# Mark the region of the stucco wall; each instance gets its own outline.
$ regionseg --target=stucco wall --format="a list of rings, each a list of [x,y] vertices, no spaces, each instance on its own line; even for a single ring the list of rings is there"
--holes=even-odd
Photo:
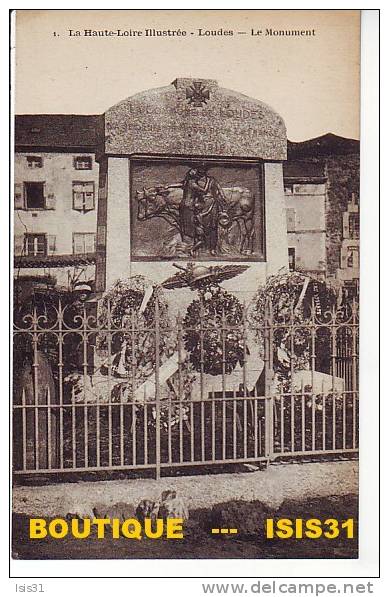
[[[288,230],[288,247],[295,248],[296,252],[296,268],[306,270],[325,270],[326,260],[326,215],[325,211],[326,203],[326,188],[325,184],[305,184],[293,184],[293,192],[289,191],[285,193],[285,210],[289,209],[294,210],[295,217],[294,222],[295,230]]]
[[[86,153],[52,153],[33,152],[29,153],[16,153],[15,158],[15,183],[34,182],[46,182],[46,193],[54,194],[54,209],[33,210],[19,209],[15,210],[14,227],[14,234],[20,236],[26,233],[43,233],[56,236],[56,254],[73,254],[73,232],[95,232],[97,215],[98,165],[94,160],[94,155]],[[72,181],[93,181],[95,185],[95,209],[84,213],[73,209],[72,188]],[[76,170],[73,165],[73,158],[81,155],[88,155],[92,157],[92,170]],[[43,168],[29,168],[26,160],[27,155],[37,155],[43,157]]]

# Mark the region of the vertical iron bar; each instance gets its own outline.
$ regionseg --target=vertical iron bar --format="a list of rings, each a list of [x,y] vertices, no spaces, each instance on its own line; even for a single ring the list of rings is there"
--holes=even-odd
[[[353,299],[352,308],[352,324],[351,328],[352,332],[352,373],[351,377],[352,401],[352,407],[353,411],[352,413],[353,419],[352,438],[353,436],[352,445],[354,450],[356,446],[356,412],[357,404],[356,399],[358,390],[357,385],[358,385],[357,372],[358,344],[357,346],[357,331],[358,327],[357,316],[357,305],[355,299]]]
[[[223,307],[222,315],[221,328],[222,350],[222,396],[224,401],[226,398],[226,349],[225,336],[226,324],[225,311]]]
[[[88,409],[86,392],[87,374],[87,342],[88,338],[86,324],[87,321],[86,316],[86,309],[84,304],[83,315],[83,329],[82,333],[83,351],[83,392],[84,404],[83,408],[84,414],[84,450],[85,460],[84,464],[87,468],[89,464],[88,435],[89,428],[88,423]]]
[[[51,415],[52,417],[51,408],[51,399],[50,388],[51,387],[47,386],[46,393],[46,397],[47,419],[47,424],[48,444],[47,449],[48,465],[48,469],[52,469],[52,432]]]
[[[22,393],[22,444],[23,466],[23,471],[27,471],[27,435],[26,412],[26,400],[25,389],[23,386]]]
[[[159,302],[158,293],[155,302],[155,389],[156,411],[156,479],[159,480],[161,471],[160,436],[161,432],[160,401],[160,380],[159,376],[160,362],[160,325]]]
[[[72,396],[71,403],[72,401],[72,468],[76,468],[77,464],[76,443],[76,413],[75,398],[75,394],[74,385],[71,392]]]
[[[190,401],[190,456],[191,462],[194,462],[194,410],[193,401]]]
[[[131,408],[132,418],[132,460],[133,466],[136,466],[137,460],[137,452],[136,439],[137,417],[135,398],[133,394],[132,399],[132,404]]]
[[[342,446],[343,450],[346,449],[346,394],[347,393],[343,392],[342,401]]]
[[[222,459],[225,460],[226,458],[226,403],[224,399],[222,399]]]
[[[281,453],[284,453],[284,396],[283,387],[281,387],[280,404],[280,411],[281,409],[280,417],[280,423],[281,443]]]
[[[144,396],[143,406],[144,414],[144,430],[143,428],[144,436],[144,464],[148,464],[148,407],[146,399],[146,391],[145,389]]]
[[[204,401],[201,401],[201,459],[203,463],[205,460],[205,426],[204,415],[205,417],[204,408]]]
[[[112,319],[111,304],[109,300],[107,305],[108,333],[107,335],[108,339],[108,406],[108,463],[111,468],[112,464],[112,408],[111,404],[112,398],[112,340],[114,331],[113,330],[113,321]]]
[[[247,322],[247,307],[245,303],[243,305],[243,318],[242,322],[243,332],[243,360],[242,369],[244,396],[245,398],[247,395]]]
[[[304,383],[302,379],[301,386],[301,399],[302,419],[301,423],[302,429],[302,450],[304,453],[305,449],[305,400],[304,387]]]
[[[34,331],[33,336],[33,364],[34,390],[34,405],[35,441],[34,450],[35,470],[39,470],[40,466],[39,459],[39,411],[38,406],[39,402],[38,395],[38,385],[39,381],[38,376],[38,369],[39,365],[38,360],[38,335],[37,331],[38,327],[38,322],[36,308],[34,308],[34,323],[33,327]]]
[[[63,343],[64,341],[62,323],[63,325],[63,312],[61,302],[59,300],[58,317],[58,374],[59,396],[59,465],[62,470],[64,467],[64,438],[63,433],[64,433],[63,410]]]
[[[243,401],[243,438],[244,446],[243,444],[244,450],[244,458],[247,458],[247,400],[244,396]]]
[[[237,415],[236,400],[236,392],[234,388],[233,393],[233,458],[236,459],[237,455],[237,443],[236,424]]]
[[[311,401],[312,411],[311,415],[312,437],[312,450],[316,450],[316,418],[315,420],[316,412],[316,396],[314,390],[315,379],[314,375],[316,367],[316,337],[315,314],[315,306],[312,300],[312,310],[311,333],[311,397]]]
[[[290,348],[290,371],[291,375],[290,382],[290,389],[291,411],[291,419],[290,423],[291,427],[291,451],[294,452],[295,448],[295,375],[294,366],[295,362],[294,345],[294,333],[295,329],[294,314],[294,305],[292,302],[290,309],[290,341],[291,345]]]
[[[214,462],[216,459],[216,447],[215,436],[216,432],[215,423],[215,399],[214,390],[212,387],[212,394],[211,392],[212,398],[212,403],[211,401],[212,409],[212,434],[211,432],[212,438],[212,461]]]
[[[121,385],[120,397],[119,416],[120,438],[120,463],[122,467],[124,464],[124,419],[123,392],[123,388]]]
[[[326,396],[324,390],[324,381],[322,381],[322,422],[323,420],[322,427],[322,432],[323,436],[322,441],[322,448],[324,452],[326,448]]]
[[[203,400],[204,398],[204,329],[203,325],[204,317],[204,311],[203,298],[201,295],[200,304],[200,330],[199,328],[200,334],[200,399]]]
[[[179,460],[181,464],[183,461],[183,408],[182,404],[183,392],[182,367],[184,362],[183,355],[183,341],[182,337],[183,333],[183,327],[181,314],[178,314],[177,319],[177,327],[178,361],[178,389],[179,397],[178,395],[179,402],[178,407],[179,405]],[[202,360],[202,352],[199,359]],[[201,345],[201,338],[200,342]]]
[[[260,426],[260,422],[258,422],[258,400],[256,389],[255,388],[254,395],[254,456],[258,458],[258,423],[259,423]]]
[[[136,433],[137,419],[137,415],[135,399],[136,383],[135,377],[136,373],[136,340],[135,317],[134,309],[131,309],[131,386],[132,414],[132,461],[134,466],[136,466],[137,458]]]
[[[172,402],[171,397],[169,394],[168,403],[168,461],[171,465],[172,461],[172,435],[171,431],[172,421],[171,415],[172,413]],[[179,404],[179,408],[181,408],[180,402]]]

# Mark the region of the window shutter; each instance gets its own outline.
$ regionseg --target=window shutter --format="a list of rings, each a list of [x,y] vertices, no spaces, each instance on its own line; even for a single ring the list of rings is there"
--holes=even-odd
[[[22,183],[21,183],[15,183],[14,186],[14,208],[17,209],[24,209],[23,185]]]
[[[72,190],[73,188],[73,209],[78,210],[83,210],[83,187],[82,183],[73,183]]]
[[[83,210],[83,194],[82,192],[74,191],[73,194],[73,209],[78,210]]]
[[[85,209],[88,210],[93,210],[94,208],[94,193],[92,189],[91,191],[89,185],[85,193]]]
[[[53,186],[47,183],[45,185],[45,208],[49,210],[54,210],[56,206],[56,199]]]
[[[14,255],[18,256],[23,255],[24,251],[24,234],[20,234],[18,235],[14,235]]]
[[[88,253],[94,253],[95,251],[95,234],[91,233],[85,235],[85,252]]]
[[[291,208],[288,208],[287,210],[286,208],[287,226],[287,231],[295,231],[295,210]]]
[[[84,247],[84,241],[83,234],[74,234],[73,237],[73,253],[76,254],[82,254],[85,252]]]
[[[344,239],[349,238],[349,215],[347,212],[343,214],[343,237]]]
[[[48,254],[54,254],[56,251],[56,236],[54,235],[47,235],[47,246]]]

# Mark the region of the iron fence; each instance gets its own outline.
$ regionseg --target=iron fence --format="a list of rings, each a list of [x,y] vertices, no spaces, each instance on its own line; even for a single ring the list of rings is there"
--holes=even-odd
[[[76,310],[58,304],[15,316],[14,337],[13,451],[15,473],[20,475],[98,471],[154,469],[158,478],[164,469],[236,463],[269,462],[276,458],[358,452],[358,310],[355,303],[340,310],[319,314],[313,304],[309,318],[296,319],[294,311],[277,318],[268,304],[260,324],[244,308],[242,319],[232,324],[224,312],[218,325],[209,325],[201,318],[195,327],[188,327],[179,314],[173,323],[161,317],[159,304],[156,300],[152,325],[133,310],[117,321],[109,311],[105,321],[85,306]],[[194,333],[198,341],[198,358],[194,359],[187,341]],[[235,343],[239,349],[233,358],[232,347]],[[216,365],[208,366],[211,358]]]

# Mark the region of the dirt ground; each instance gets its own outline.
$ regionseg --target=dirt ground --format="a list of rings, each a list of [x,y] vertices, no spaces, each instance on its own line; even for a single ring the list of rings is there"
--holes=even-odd
[[[184,499],[191,511],[212,507],[214,504],[236,500],[248,502],[258,500],[274,508],[278,508],[285,500],[301,500],[310,498],[352,494],[358,494],[358,462],[354,460],[325,462],[311,462],[280,464],[273,464],[266,469],[249,472],[241,465],[239,472],[225,472],[205,475],[203,469],[196,471],[203,474],[190,474],[172,477],[166,476],[157,481],[151,478],[124,479],[52,483],[48,479],[41,485],[19,486],[13,487],[13,512],[29,516],[46,517],[65,516],[69,513],[77,514],[81,517],[90,516],[96,503],[109,505],[119,502],[129,503],[135,506],[143,499],[157,500],[164,490],[175,490],[178,496]]]

